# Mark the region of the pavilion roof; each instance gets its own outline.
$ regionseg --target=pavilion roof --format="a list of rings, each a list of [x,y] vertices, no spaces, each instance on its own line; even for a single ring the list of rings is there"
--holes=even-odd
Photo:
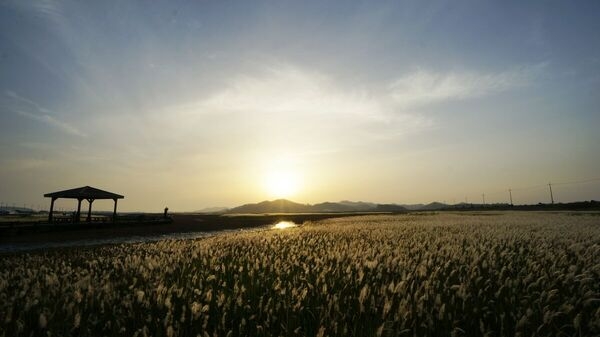
[[[88,186],[82,187],[66,190],[44,194],[44,197],[59,198],[82,199],[123,199],[124,196],[92,187]]]

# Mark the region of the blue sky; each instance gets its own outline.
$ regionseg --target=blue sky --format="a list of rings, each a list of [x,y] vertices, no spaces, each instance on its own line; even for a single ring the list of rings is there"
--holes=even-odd
[[[174,210],[192,210],[210,206],[230,206],[283,196],[302,202],[348,199],[398,203],[479,201],[483,192],[488,202],[506,202],[508,188],[533,187],[513,193],[517,203],[548,202],[546,183],[599,179],[600,71],[600,4],[596,2],[537,1],[531,2],[451,1],[333,1],[297,2],[213,1],[129,2],[119,1],[81,2],[76,1],[0,1],[0,183],[0,201],[44,205],[43,193],[87,184],[126,195],[121,207],[128,210],[157,210],[167,205]],[[558,201],[599,199],[600,182],[556,186]],[[278,191],[272,184],[287,185]]]

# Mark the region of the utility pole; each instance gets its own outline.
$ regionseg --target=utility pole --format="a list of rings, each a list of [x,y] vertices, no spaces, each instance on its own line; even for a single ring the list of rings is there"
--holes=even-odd
[[[554,204],[553,193],[551,183],[548,184],[550,193],[551,200],[551,204]]]
[[[513,204],[512,193],[512,189],[507,190],[509,191],[510,201],[510,205],[512,208]]]
[[[482,194],[483,205],[487,204],[485,202],[485,194]]]

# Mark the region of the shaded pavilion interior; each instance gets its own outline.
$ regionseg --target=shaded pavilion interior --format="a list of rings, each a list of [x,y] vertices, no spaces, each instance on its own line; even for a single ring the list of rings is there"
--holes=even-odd
[[[81,202],[85,199],[88,203],[88,212],[86,220],[87,222],[91,222],[92,203],[96,200],[101,199],[110,199],[114,201],[114,207],[112,220],[116,222],[117,208],[117,199],[124,199],[124,196],[92,187],[88,186],[77,188],[55,192],[44,194],[44,197],[51,198],[51,202],[48,219],[49,223],[53,221],[53,215],[54,203],[58,198],[71,199],[76,199],[78,203],[76,215],[76,221],[79,223],[81,211]]]

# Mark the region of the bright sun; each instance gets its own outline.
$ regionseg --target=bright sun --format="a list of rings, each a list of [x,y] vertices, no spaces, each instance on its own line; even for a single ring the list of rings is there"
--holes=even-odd
[[[268,193],[272,196],[278,198],[284,198],[292,196],[298,191],[299,185],[299,180],[298,175],[291,171],[281,171],[277,171],[269,172],[265,177],[265,186]]]

